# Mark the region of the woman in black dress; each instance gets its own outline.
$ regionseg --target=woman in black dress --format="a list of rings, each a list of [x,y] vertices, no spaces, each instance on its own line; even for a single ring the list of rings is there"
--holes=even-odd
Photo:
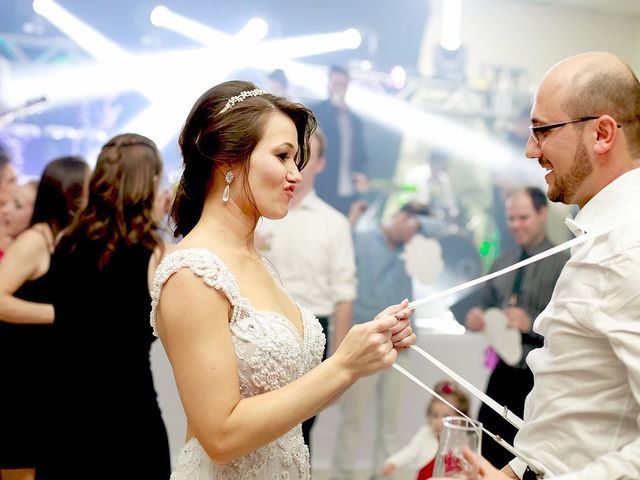
[[[47,430],[51,392],[49,367],[51,363],[51,325],[53,318],[51,278],[49,268],[55,237],[71,223],[72,216],[80,207],[90,172],[88,164],[80,157],[62,157],[52,161],[46,166],[39,183],[29,228],[17,237],[0,263],[0,381],[3,393],[0,398],[0,478],[28,480],[34,478],[35,468],[41,462],[43,453],[48,447],[45,441]],[[19,308],[25,305],[25,301],[41,303],[24,312]],[[27,323],[13,325],[10,321]]]
[[[51,458],[41,478],[66,479],[132,478],[150,480],[167,480],[171,470],[167,435],[156,398],[149,357],[153,336],[149,321],[151,280],[164,249],[153,218],[153,206],[162,171],[162,163],[158,149],[149,138],[134,134],[124,134],[115,137],[103,146],[90,181],[88,204],[61,239],[52,258],[51,270],[55,282],[53,292],[56,371],[54,378],[58,381],[59,395],[55,404],[57,425]]]

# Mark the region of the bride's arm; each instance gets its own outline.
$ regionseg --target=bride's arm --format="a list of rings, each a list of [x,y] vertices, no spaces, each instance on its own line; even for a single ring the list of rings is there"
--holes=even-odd
[[[408,348],[410,340],[409,337],[414,338],[412,327],[408,322],[403,321],[391,329],[392,336],[391,339],[396,350],[402,350]],[[335,394],[324,403],[313,415],[316,415],[326,408],[335,403],[349,387],[350,384]],[[407,319],[410,314],[407,313]]]
[[[236,358],[228,323],[231,306],[222,294],[215,293],[190,271],[185,269],[173,275],[164,285],[158,310],[157,323],[159,334],[172,366],[183,405],[191,428],[202,446],[214,462],[221,464],[230,462],[275,440],[318,411],[326,402],[346,389],[358,378],[388,367],[395,361],[396,353],[390,340],[392,334],[389,329],[397,325],[401,330],[406,326],[408,313],[400,313],[401,321],[392,316],[405,307],[407,303],[389,308],[379,315],[375,321],[353,327],[335,354],[310,372],[280,389],[245,399],[240,398]],[[415,336],[409,333],[399,333],[405,344],[415,343]]]

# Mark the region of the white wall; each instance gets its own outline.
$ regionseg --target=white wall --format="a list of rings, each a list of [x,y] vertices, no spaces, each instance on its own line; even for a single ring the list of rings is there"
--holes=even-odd
[[[551,65],[573,54],[593,50],[611,51],[632,65],[636,72],[640,71],[640,2],[638,2],[638,14],[634,16],[613,12],[609,13],[567,6],[554,6],[530,3],[519,0],[462,0],[462,14],[461,37],[467,48],[468,66],[467,72],[470,78],[476,77],[484,65],[502,65],[520,68],[530,73],[531,81],[536,82]],[[438,43],[441,27],[441,5],[443,0],[432,0],[432,14],[425,29],[421,67],[423,72],[431,72],[432,48]]]

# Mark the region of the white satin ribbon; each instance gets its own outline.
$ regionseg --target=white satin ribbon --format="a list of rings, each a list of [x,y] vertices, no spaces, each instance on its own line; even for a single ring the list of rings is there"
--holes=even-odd
[[[519,417],[509,410],[506,406],[502,406],[497,402],[438,360],[416,345],[411,346],[411,348],[425,358],[435,366],[483,402],[504,418],[515,427],[520,430],[524,423]]]
[[[530,458],[512,446],[499,436],[492,433],[482,426],[482,430],[495,441],[512,454],[517,457],[529,466],[537,474],[542,477],[544,476],[545,470],[541,464]],[[401,366],[397,364],[393,364],[393,368],[397,370],[429,393],[434,396],[447,405],[459,414],[467,419],[471,420],[469,417],[441,396],[419,380],[409,372]],[[488,398],[497,405],[497,403],[488,397]],[[468,387],[468,382],[464,382]]]
[[[594,238],[594,235],[588,233],[563,243],[505,268],[464,283],[415,301],[411,302],[407,308],[412,309],[419,307],[461,291],[486,282],[495,278],[533,263],[583,243],[590,239]],[[610,232],[607,231],[598,235]]]
[[[486,282],[500,276],[579,245],[597,236],[602,235],[612,230],[595,234],[585,234],[556,246],[498,271],[483,276],[410,303],[407,308],[411,310],[461,291]],[[422,356],[439,369],[457,382],[467,390],[518,429],[522,427],[525,422],[506,407],[501,405],[441,362],[414,344],[411,348]],[[545,470],[541,464],[529,458],[509,444],[500,437],[490,432],[483,427],[483,431],[512,454],[523,461],[540,476],[544,476]],[[425,390],[439,399],[459,413],[469,418],[399,365],[393,364],[394,368]]]
[[[414,309],[453,294],[480,284],[558,253],[564,251],[598,237],[607,234],[620,227],[637,224],[640,222],[640,218],[625,219],[605,231],[584,233],[572,219],[565,220],[573,233],[581,235],[575,238],[500,270],[412,302],[408,305],[407,309]],[[484,403],[518,429],[524,424],[523,420],[508,410],[507,406],[501,406],[494,400],[471,384],[458,374],[416,345],[412,345],[412,348],[431,363],[457,382]],[[544,477],[545,470],[543,466],[520,452],[497,435],[492,434],[483,427],[483,431],[511,453],[522,460],[540,477]],[[462,415],[468,417],[420,381],[401,366],[394,364],[395,369]]]

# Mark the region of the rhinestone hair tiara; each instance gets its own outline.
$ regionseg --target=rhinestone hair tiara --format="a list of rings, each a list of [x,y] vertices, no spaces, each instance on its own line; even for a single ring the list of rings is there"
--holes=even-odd
[[[255,88],[257,89],[243,91],[238,95],[229,98],[226,104],[222,110],[217,114],[219,115],[224,113],[234,106],[237,103],[243,102],[247,98],[262,95],[268,93],[261,89]]]

